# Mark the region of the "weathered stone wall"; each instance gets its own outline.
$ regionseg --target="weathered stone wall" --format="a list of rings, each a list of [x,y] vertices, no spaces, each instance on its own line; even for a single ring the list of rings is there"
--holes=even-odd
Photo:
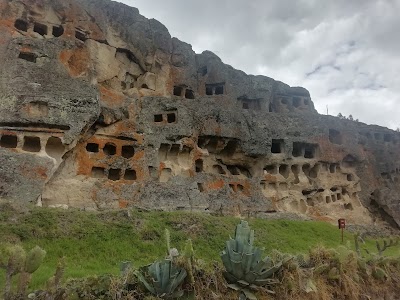
[[[156,20],[149,20],[139,14],[137,9],[106,0],[62,0],[12,1],[0,0],[0,57],[2,64],[0,71],[0,199],[19,203],[36,202],[46,206],[61,206],[100,209],[135,206],[152,209],[200,211],[239,215],[254,215],[277,211],[289,211],[330,221],[342,216],[354,222],[369,224],[385,220],[400,225],[399,189],[400,165],[400,134],[389,129],[317,114],[307,89],[292,87],[268,77],[248,75],[225,64],[212,52],[194,53],[190,45],[171,37],[166,28]]]

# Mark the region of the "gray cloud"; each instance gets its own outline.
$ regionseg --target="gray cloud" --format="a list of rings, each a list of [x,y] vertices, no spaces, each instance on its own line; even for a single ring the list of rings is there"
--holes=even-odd
[[[298,1],[280,0],[263,1],[215,0],[192,1],[184,0],[120,0],[128,5],[137,7],[144,16],[157,19],[167,27],[172,35],[191,44],[196,52],[210,50],[219,55],[224,62],[251,74],[262,74],[282,81],[294,86],[303,86],[310,90],[314,102],[319,113],[325,113],[328,104],[330,114],[336,115],[340,112],[345,115],[351,114],[361,121],[395,128],[400,126],[398,116],[400,112],[400,41],[398,37],[400,0],[339,0],[335,1],[303,0]]]

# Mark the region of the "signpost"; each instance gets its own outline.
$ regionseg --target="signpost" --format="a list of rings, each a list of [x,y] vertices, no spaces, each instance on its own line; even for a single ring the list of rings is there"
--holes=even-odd
[[[345,220],[344,218],[340,218],[339,220],[338,218],[338,228],[341,229],[341,240],[343,244],[344,241],[344,234],[345,224]]]

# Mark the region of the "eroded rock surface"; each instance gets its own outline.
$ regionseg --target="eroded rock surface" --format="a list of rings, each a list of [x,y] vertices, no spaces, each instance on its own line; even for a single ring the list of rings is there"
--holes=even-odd
[[[194,53],[190,45],[171,37],[166,28],[156,20],[149,20],[139,14],[138,10],[119,3],[103,0],[66,0],[10,1],[0,0],[0,57],[2,64],[0,71],[0,198],[5,201],[40,203],[45,206],[56,206],[101,209],[136,206],[150,209],[199,211],[239,215],[261,215],[274,211],[291,212],[331,221],[343,216],[355,223],[371,224],[385,220],[396,226],[400,225],[399,186],[400,170],[400,134],[385,128],[317,114],[307,89],[291,86],[267,77],[248,75],[225,64],[212,52]]]

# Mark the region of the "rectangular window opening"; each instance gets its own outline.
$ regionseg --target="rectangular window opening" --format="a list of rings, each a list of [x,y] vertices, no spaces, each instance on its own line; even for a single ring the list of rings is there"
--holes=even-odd
[[[87,143],[86,148],[86,149],[88,152],[97,153],[99,152],[99,145],[96,143]]]
[[[211,86],[207,86],[206,84],[206,95],[213,95],[213,87]]]
[[[158,115],[154,115],[154,122],[158,123],[163,122],[163,115],[161,114],[156,114]]]
[[[283,147],[284,141],[281,139],[272,139],[271,152],[272,153],[276,154],[284,152],[283,151]]]
[[[19,19],[17,19],[14,24],[14,27],[19,30],[22,31],[27,32],[28,28],[28,23],[26,21]]]
[[[0,140],[0,146],[4,148],[16,148],[17,146],[18,141],[17,136],[11,135],[3,135]]]
[[[184,89],[180,86],[175,86],[173,92],[174,95],[177,96],[182,96],[183,90]]]
[[[189,89],[186,89],[185,94],[185,98],[188,99],[195,99],[194,91]]]
[[[215,94],[217,95],[221,95],[224,94],[224,86],[216,86],[215,90]]]
[[[126,146],[122,146],[122,154],[121,152],[122,157],[126,158],[128,159],[133,157],[135,153],[135,151],[134,147],[129,145],[124,145]]]
[[[113,181],[116,181],[120,179],[120,175],[121,171],[120,169],[109,169],[108,178],[109,179]]]
[[[176,114],[174,113],[171,113],[167,114],[167,122],[170,123],[175,123],[176,121]]]
[[[38,23],[35,23],[34,26],[33,31],[43,36],[47,35],[48,29],[46,25]]]
[[[25,60],[29,62],[31,62],[36,63],[37,57],[37,55],[33,53],[27,52],[20,52],[18,58]]]
[[[127,169],[126,171],[125,169],[124,179],[127,180],[133,181],[137,179],[136,172],[135,170],[131,169]]]
[[[105,169],[100,167],[93,167],[91,171],[91,177],[96,178],[105,178]]]
[[[41,150],[41,142],[39,137],[25,136],[24,139],[24,144],[22,149],[25,151],[30,152],[40,152]]]

